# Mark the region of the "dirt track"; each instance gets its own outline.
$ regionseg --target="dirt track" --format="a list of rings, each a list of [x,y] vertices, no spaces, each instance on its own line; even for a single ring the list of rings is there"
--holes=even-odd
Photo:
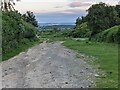
[[[95,71],[91,66],[86,63],[83,57],[78,59],[75,52],[71,50],[67,49],[63,46],[62,46],[60,42],[52,43],[48,43],[44,42],[44,43],[35,46],[29,49],[25,52],[23,52],[7,61],[1,63],[2,65],[2,88],[79,88],[94,87],[94,81],[96,72]]]

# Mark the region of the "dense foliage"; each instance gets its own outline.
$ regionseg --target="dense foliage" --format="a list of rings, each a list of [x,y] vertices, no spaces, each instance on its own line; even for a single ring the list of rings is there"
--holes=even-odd
[[[90,31],[88,27],[87,22],[85,22],[77,26],[74,32],[75,33],[74,38],[75,36],[78,37],[89,37],[89,35]]]
[[[95,36],[97,37],[93,39],[95,39],[100,42],[102,41],[107,42],[111,42],[118,43],[119,39],[120,32],[119,34],[120,31],[118,26],[115,26],[111,28],[103,31]]]
[[[29,11],[27,11],[26,14],[23,14],[23,18],[26,22],[30,23],[36,27],[38,27],[38,24],[35,18],[35,14],[34,16],[33,12]]]
[[[112,6],[106,4],[101,2],[102,3],[92,5],[87,11],[88,13],[85,17],[77,18],[76,22],[75,31],[73,32],[74,36],[81,37],[89,37],[91,41],[91,38],[96,38],[96,34],[103,32],[107,29],[111,28],[112,27],[120,25],[120,5]],[[110,35],[117,34],[116,32],[115,34],[116,30],[113,30]],[[112,37],[114,36],[109,36],[108,34],[109,38],[115,39]],[[113,40],[108,40],[111,42],[116,42]],[[107,39],[107,38],[108,37],[104,38]],[[85,24],[86,22],[86,26]],[[117,31],[118,33],[118,30]]]
[[[118,14],[118,15],[120,19],[120,5],[116,5],[116,7],[115,8]]]
[[[3,55],[6,53],[11,51],[12,49],[17,48],[19,48],[17,47],[21,44],[27,44],[25,43],[29,40],[35,40],[36,38],[36,31],[37,31],[35,27],[29,23],[27,23],[27,22],[23,20],[23,16],[19,13],[16,11],[17,12],[13,11],[9,11],[11,12],[2,12],[2,31],[3,29],[2,34],[2,49]]]
[[[87,17],[88,25],[90,29],[92,32],[92,36],[104,30],[114,26],[117,25],[118,25],[119,21],[119,19],[117,11],[116,11],[114,6],[109,6],[104,3],[99,3],[101,4],[96,4],[91,6],[88,10],[88,15],[85,17]]]

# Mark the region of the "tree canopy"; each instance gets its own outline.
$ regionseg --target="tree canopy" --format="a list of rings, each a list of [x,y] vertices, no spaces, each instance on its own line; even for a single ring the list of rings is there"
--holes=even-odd
[[[35,14],[34,16],[33,12],[29,11],[27,11],[26,14],[23,14],[23,18],[26,22],[30,23],[36,27],[38,27],[38,24],[35,18]]]
[[[1,0],[0,4],[1,2],[1,10],[4,11],[15,11],[14,4],[15,6],[14,0]],[[15,1],[19,1],[21,0],[17,0]]]
[[[76,19],[76,28],[75,26],[76,30],[78,26],[79,27],[81,23],[86,22],[87,22],[89,28],[91,32],[91,36],[93,36],[98,33],[105,30],[106,29],[107,29],[116,25],[119,25],[120,23],[120,5],[112,6],[108,5],[104,3],[100,2],[99,4],[95,4],[90,7],[87,11],[88,13],[85,17],[79,18]]]

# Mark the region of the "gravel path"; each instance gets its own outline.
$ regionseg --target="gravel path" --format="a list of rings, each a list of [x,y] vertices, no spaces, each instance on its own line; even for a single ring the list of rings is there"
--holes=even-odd
[[[2,87],[5,88],[81,88],[94,87],[95,74],[96,74],[95,70],[83,60],[83,57],[78,59],[75,52],[71,50],[67,49],[63,46],[62,47],[61,42],[51,43],[42,42],[44,43],[37,45],[29,49],[25,52],[23,52],[7,61],[5,61],[1,63],[2,67]]]

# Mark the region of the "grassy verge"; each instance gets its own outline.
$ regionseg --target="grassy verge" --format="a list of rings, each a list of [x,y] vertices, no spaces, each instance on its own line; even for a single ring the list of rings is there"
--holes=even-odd
[[[105,71],[106,78],[105,76],[105,78],[101,78],[99,77],[96,84],[97,84],[97,87],[102,88],[114,88],[118,87],[118,48],[116,44],[101,43],[95,42],[86,43],[86,41],[82,41],[70,40],[66,40],[66,42],[64,42],[64,45],[69,48],[75,50],[76,50],[80,53],[85,53],[83,54],[91,55],[97,58],[93,64],[99,64],[100,68],[99,66],[99,69]]]
[[[7,60],[16,55],[23,51],[24,51],[33,46],[42,42],[42,40],[34,40],[36,41],[32,40],[30,41],[25,42],[27,43],[21,44],[17,47],[18,48],[13,49],[9,52],[6,53],[2,55],[2,61],[3,61]]]

